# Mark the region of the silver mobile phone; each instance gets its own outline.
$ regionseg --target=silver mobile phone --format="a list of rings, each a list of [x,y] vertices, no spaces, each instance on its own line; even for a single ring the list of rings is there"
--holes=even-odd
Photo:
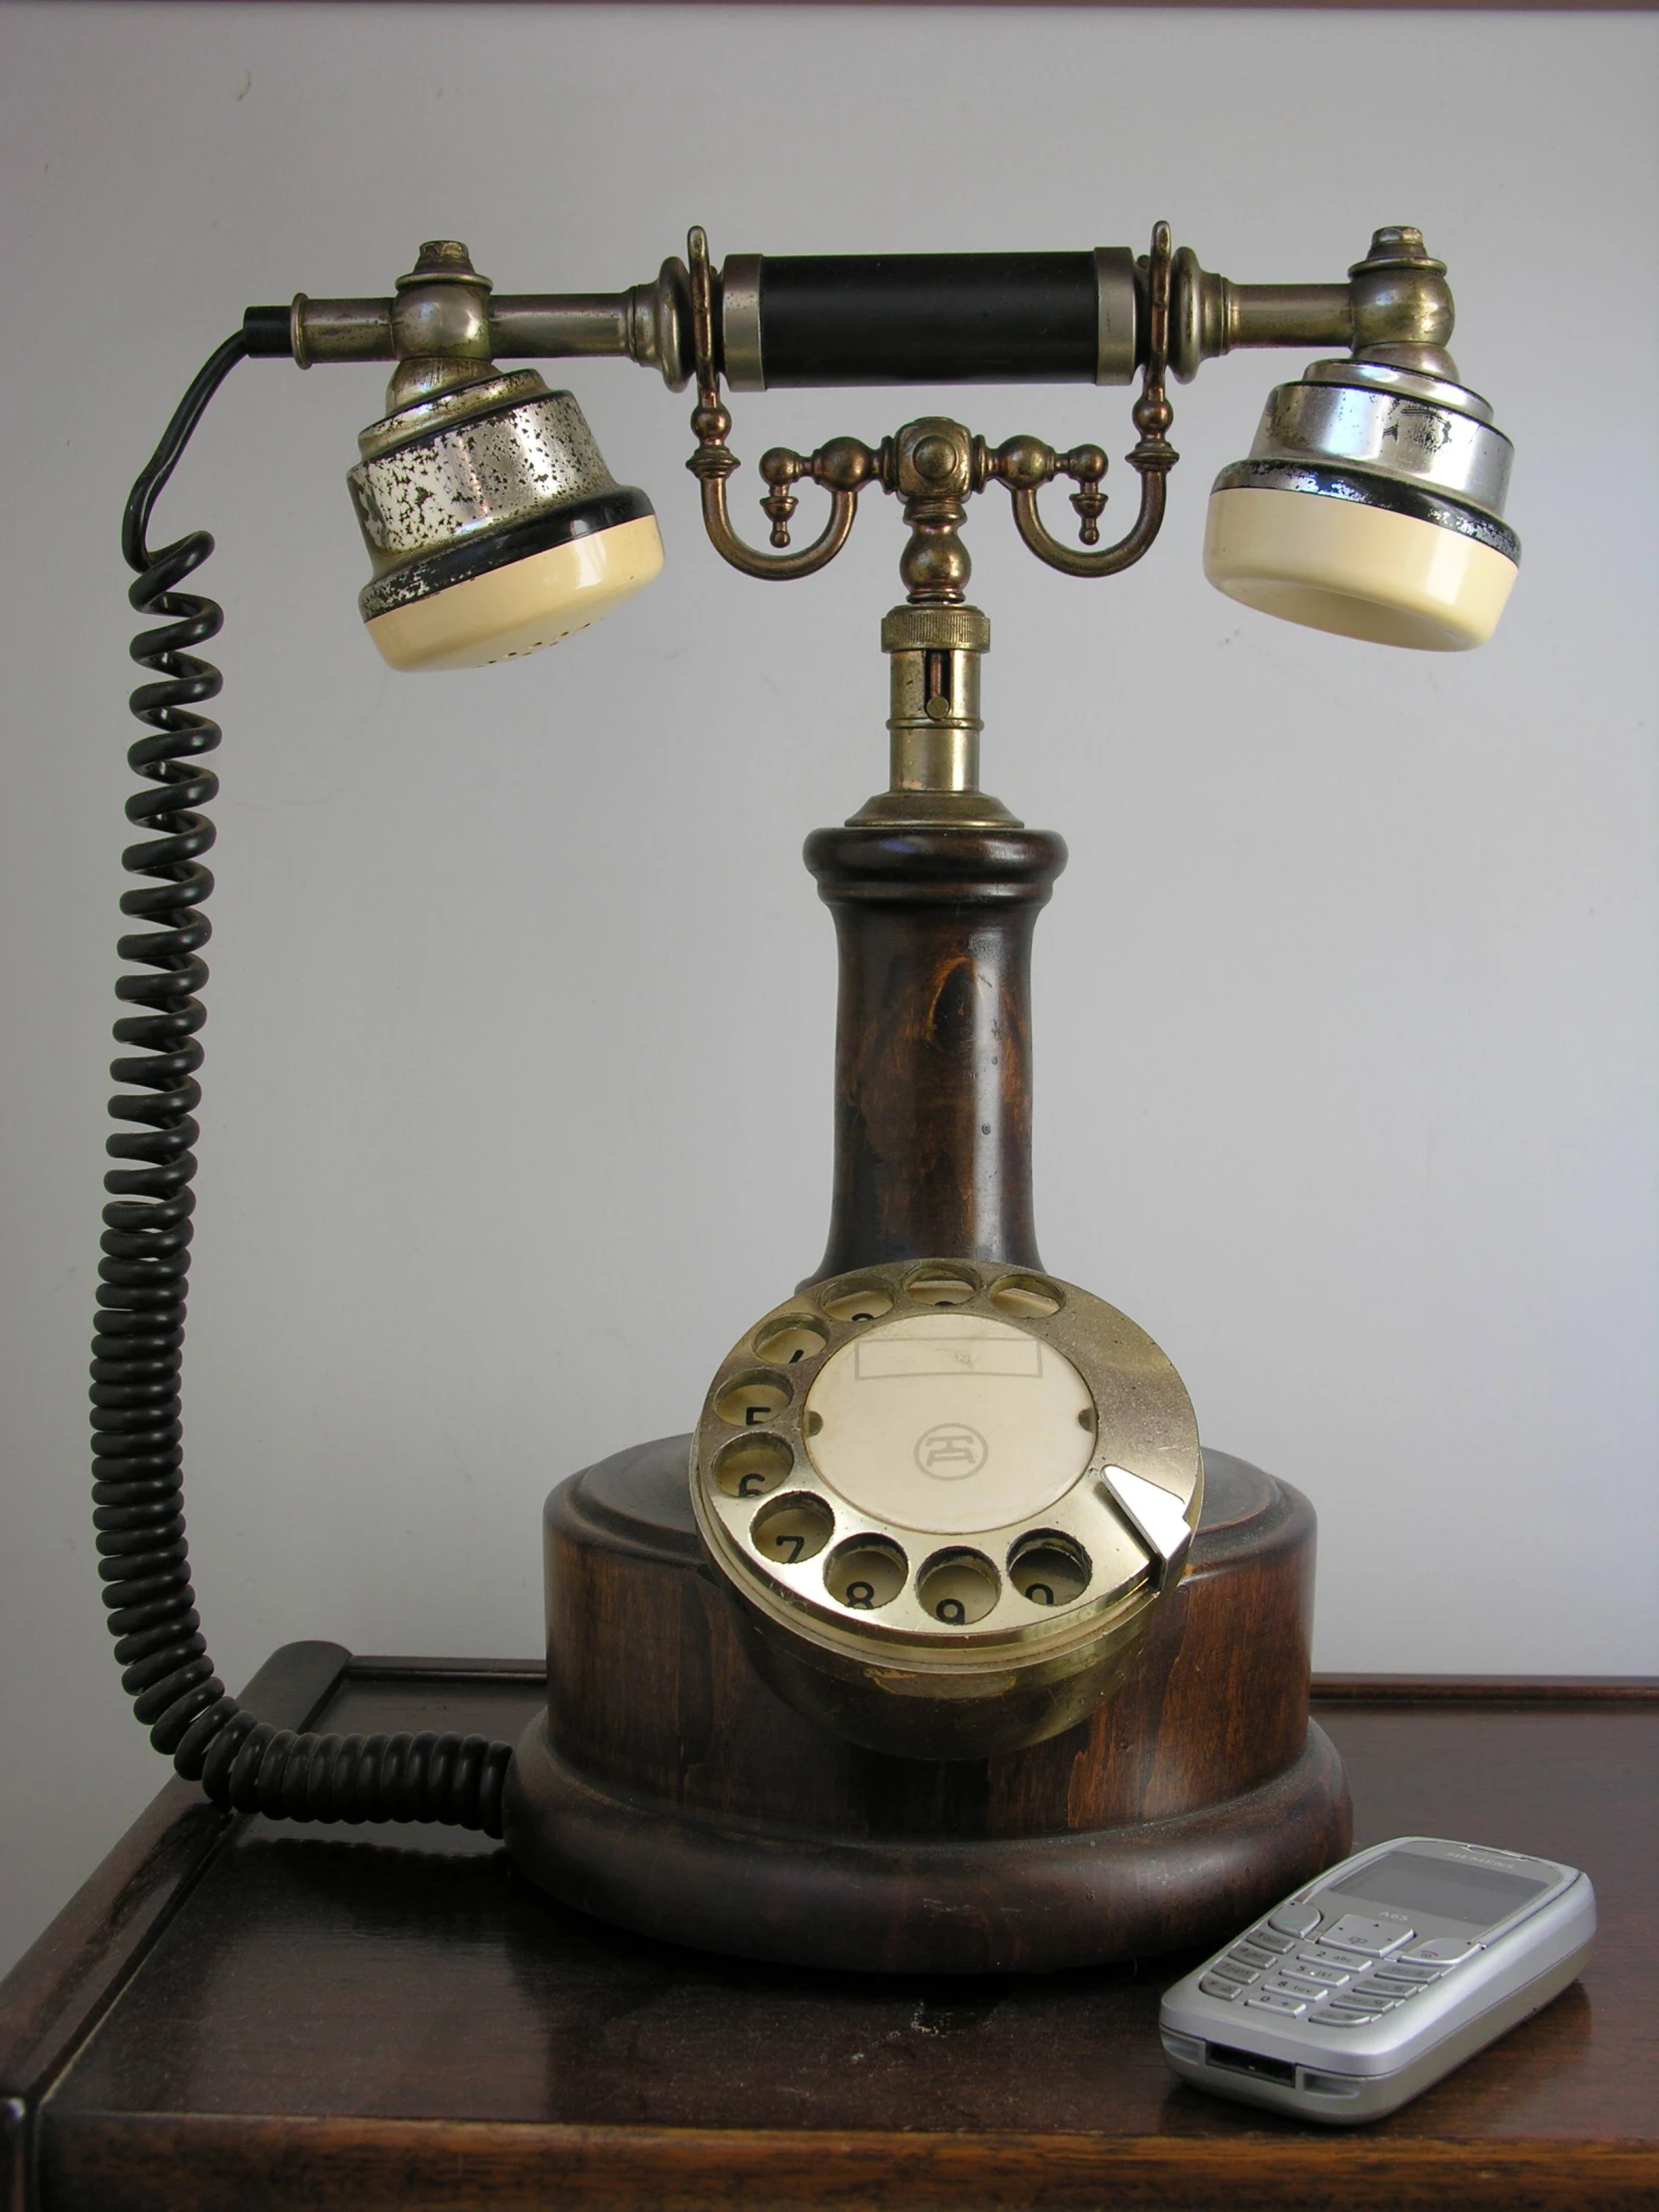
[[[1298,1891],[1164,1995],[1159,2018],[1165,2053],[1181,2078],[1213,2093],[1338,2125],[1378,2118],[1395,2109],[1552,1999],[1576,1977],[1590,1954],[1596,1926],[1593,1889],[1586,1875],[1556,1862],[1440,1839],[1405,1836],[1359,1853]]]

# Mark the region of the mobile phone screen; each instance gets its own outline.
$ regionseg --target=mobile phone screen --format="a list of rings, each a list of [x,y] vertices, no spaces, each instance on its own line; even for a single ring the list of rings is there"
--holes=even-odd
[[[1375,1905],[1441,1916],[1483,1929],[1501,1921],[1550,1886],[1548,1882],[1466,1863],[1396,1850],[1342,1881],[1341,1894]]]

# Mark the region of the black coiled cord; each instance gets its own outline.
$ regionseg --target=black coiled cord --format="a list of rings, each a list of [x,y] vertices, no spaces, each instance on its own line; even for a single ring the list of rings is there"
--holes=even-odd
[[[222,611],[212,599],[179,589],[215,549],[211,534],[197,530],[152,554],[146,542],[151,512],[203,412],[232,367],[254,349],[246,328],[219,346],[192,384],[128,501],[121,536],[135,610],[166,621],[135,636],[131,656],[157,678],[132,692],[131,710],[147,730],[127,756],[146,786],[126,803],[127,819],[150,834],[124,851],[124,866],[144,881],[122,895],[122,913],[151,926],[119,938],[119,956],[147,971],[118,978],[117,998],[138,1010],[115,1022],[116,1044],[139,1056],[115,1058],[110,1075],[124,1090],[108,1103],[118,1129],[106,1149],[122,1165],[108,1173],[92,1375],[95,1521],[104,1599],[125,1686],[156,1747],[221,1806],[304,1821],[436,1821],[502,1835],[502,1792],[513,1747],[458,1734],[319,1736],[276,1729],[243,1710],[214,1673],[195,1608],[183,1514],[180,1378],[194,1194],[205,961],[214,827],[203,810],[219,789],[206,758],[220,745],[220,725],[198,710],[221,692],[221,673],[195,651],[221,631]]]

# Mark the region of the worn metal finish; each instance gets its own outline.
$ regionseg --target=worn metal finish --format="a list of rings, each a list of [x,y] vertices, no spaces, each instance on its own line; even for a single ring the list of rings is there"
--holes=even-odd
[[[1172,255],[1168,369],[1179,381],[1190,381],[1203,361],[1243,347],[1349,346],[1365,357],[1454,377],[1446,352],[1455,313],[1443,264],[1429,256],[1415,227],[1397,225],[1381,228],[1345,282],[1245,284],[1205,270],[1190,247]],[[493,358],[616,356],[659,368],[673,389],[687,382],[695,366],[690,276],[684,264],[671,258],[653,281],[619,292],[489,294],[487,351]],[[466,274],[433,269],[401,280],[397,299],[294,297],[290,344],[295,362],[384,359],[451,348],[466,352],[478,338],[476,295],[470,308],[452,282]],[[1145,269],[1126,248],[1096,248],[1093,257],[1098,301],[1097,382],[1124,383],[1148,360],[1151,347]],[[720,326],[717,355],[732,389],[765,388],[764,321],[760,295],[761,256],[731,256],[713,282]]]
[[[1458,372],[1446,348],[1454,325],[1454,304],[1445,277],[1445,265],[1428,254],[1418,229],[1404,225],[1380,228],[1374,235],[1368,255],[1349,270],[1354,322],[1352,343],[1357,356],[1455,380]]]
[[[1015,819],[1002,803],[979,789],[980,659],[990,645],[990,623],[981,610],[967,605],[907,603],[889,610],[880,627],[881,649],[890,657],[889,788],[869,799],[850,820],[853,825],[991,827],[1014,825]]]
[[[618,292],[490,294],[486,279],[476,279],[488,295],[485,358],[625,357],[659,369],[671,389],[683,388],[691,373],[689,278],[683,262],[674,257],[664,262],[656,279]],[[452,291],[442,290],[442,269],[401,279],[397,298],[313,298],[297,292],[290,308],[290,350],[301,368],[320,362],[389,360],[430,350],[434,341],[458,337],[454,350],[467,353],[478,337],[477,318]],[[432,275],[440,281],[436,291],[427,282]]]
[[[295,364],[304,370],[319,362],[388,360],[394,357],[390,298],[311,298],[300,291],[293,296],[289,312],[289,346]]]
[[[360,436],[361,459],[346,478],[374,575],[358,602],[366,620],[438,587],[445,576],[430,560],[486,538],[499,538],[504,555],[519,542],[503,534],[582,503],[612,502],[593,509],[590,527],[621,519],[611,508],[623,494],[606,466],[579,407],[570,393],[550,391],[533,369],[499,373],[419,401],[368,427]]]
[[[1129,248],[1096,248],[1094,255],[1098,307],[1098,328],[1096,381],[1100,386],[1130,383],[1140,362],[1139,341],[1141,320],[1135,257]]]
[[[1381,364],[1334,360],[1317,364],[1303,380],[1279,386],[1269,396],[1249,455],[1252,461],[1326,462],[1397,479],[1466,503],[1496,518],[1502,517],[1512,458],[1511,441],[1492,424],[1489,404],[1465,388]]]
[[[458,355],[489,358],[489,308],[490,280],[474,270],[466,247],[459,241],[434,241],[423,244],[414,270],[397,279],[391,313],[392,340],[399,357]]]
[[[759,391],[766,388],[761,311],[761,256],[736,255],[727,257],[720,276],[721,325],[723,364],[726,382],[733,391]]]
[[[1128,1317],[1074,1286],[1002,1263],[953,1260],[870,1267],[798,1293],[744,1336],[717,1373],[692,1443],[692,1495],[702,1542],[739,1606],[750,1649],[775,1689],[803,1710],[871,1748],[936,1758],[973,1758],[1039,1741],[1080,1719],[1108,1689],[1162,1592],[1174,1584],[1202,1503],[1202,1468],[1191,1404],[1173,1366]],[[973,1421],[938,1420],[912,1441],[906,1427],[913,1389],[926,1420],[932,1395],[959,1392],[958,1369],[984,1383]],[[1035,1482],[1028,1456],[1038,1448],[1023,1407],[1028,1388],[1053,1462]],[[999,1466],[1005,1418],[1012,1463]],[[1045,1425],[1063,1416],[1072,1445]]]
[[[989,621],[976,609],[950,606],[907,606],[893,611],[882,624],[882,645],[890,664],[890,787],[893,792],[912,794],[939,792],[959,794],[978,791],[980,716],[980,660],[989,643]]]
[[[1204,361],[1242,347],[1351,343],[1353,324],[1353,301],[1349,284],[1239,284],[1218,274],[1204,270],[1192,248],[1183,247],[1173,255],[1169,358],[1171,371],[1180,382],[1191,382]]]
[[[471,382],[490,365],[489,280],[474,270],[466,247],[458,241],[431,241],[422,246],[414,271],[398,278],[390,314],[392,345],[398,364],[388,384],[386,404],[390,412],[430,395]]]
[[[1375,232],[1368,255],[1352,267],[1347,284],[1240,284],[1202,268],[1191,248],[1182,248],[1174,258],[1170,368],[1179,381],[1191,381],[1204,361],[1241,347],[1345,345],[1361,356],[1455,378],[1456,371],[1445,349],[1453,327],[1454,307],[1443,265],[1427,254],[1420,232],[1411,226],[1387,226]]]
[[[526,294],[501,295],[491,302],[491,334],[494,353],[498,358],[629,357],[641,365],[658,367],[669,389],[682,389],[692,373],[688,270],[677,257],[665,261],[656,279],[618,293]]]

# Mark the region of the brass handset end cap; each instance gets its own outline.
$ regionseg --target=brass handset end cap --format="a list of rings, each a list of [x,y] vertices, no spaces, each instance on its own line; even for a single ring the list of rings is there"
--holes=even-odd
[[[904,651],[964,651],[985,653],[990,646],[990,622],[984,612],[971,606],[905,605],[891,609],[882,620],[880,637],[881,649],[889,653]]]

